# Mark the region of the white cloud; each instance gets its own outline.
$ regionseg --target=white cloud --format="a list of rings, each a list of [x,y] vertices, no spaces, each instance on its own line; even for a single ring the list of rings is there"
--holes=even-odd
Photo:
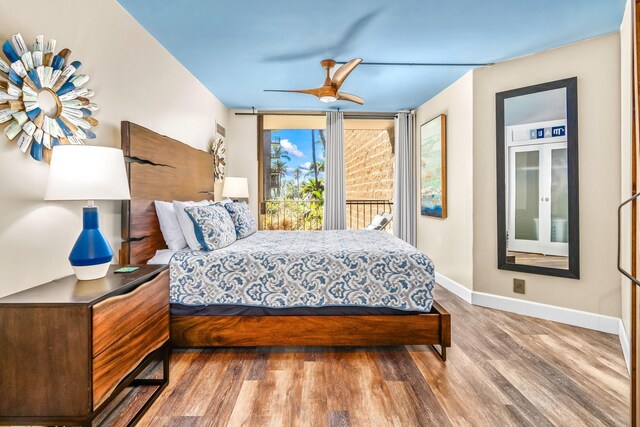
[[[305,170],[309,170],[309,169],[311,166],[311,162],[306,162],[299,165],[299,168]]]
[[[288,139],[283,139],[279,142],[283,150],[287,152],[294,157],[299,158],[304,156],[303,152],[300,151],[295,144],[291,143]]]

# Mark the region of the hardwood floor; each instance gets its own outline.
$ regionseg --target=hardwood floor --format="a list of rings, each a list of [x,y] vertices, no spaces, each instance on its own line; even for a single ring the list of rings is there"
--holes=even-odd
[[[171,383],[140,422],[140,426],[384,426],[388,425],[403,426],[590,426],[629,425],[629,381],[617,336],[469,305],[442,288],[437,288],[437,300],[452,314],[452,345],[446,363],[442,363],[428,346],[417,346],[382,348],[268,348],[176,351],[171,357]]]
[[[508,251],[506,256],[515,256],[516,259],[515,264],[520,264],[537,266],[562,269],[566,270],[569,269],[569,256],[555,256],[532,253],[522,252]]]

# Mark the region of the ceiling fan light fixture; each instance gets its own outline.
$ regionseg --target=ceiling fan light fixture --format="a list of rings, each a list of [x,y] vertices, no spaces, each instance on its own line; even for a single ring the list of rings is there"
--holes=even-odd
[[[339,100],[353,102],[362,105],[365,100],[355,95],[339,92],[340,88],[348,76],[362,60],[361,58],[356,58],[344,64],[331,76],[330,71],[335,65],[335,61],[330,59],[326,59],[320,62],[322,66],[326,71],[326,77],[323,86],[311,89],[289,90],[264,90],[267,92],[277,92],[300,93],[316,96],[322,103],[332,103]]]
[[[337,101],[337,97],[335,96],[322,96],[318,99],[322,102],[327,103],[331,103]]]

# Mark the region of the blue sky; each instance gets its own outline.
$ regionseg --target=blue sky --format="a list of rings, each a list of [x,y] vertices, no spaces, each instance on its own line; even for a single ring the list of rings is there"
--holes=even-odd
[[[286,162],[288,167],[287,180],[293,179],[292,172],[295,168],[299,168],[303,169],[303,175],[306,173],[312,160],[312,130],[304,129],[306,130],[286,130],[272,131],[272,139],[280,137],[283,150],[287,152],[292,159]],[[316,146],[316,155],[318,161],[324,161],[324,154],[322,145],[318,143]],[[316,138],[316,142],[320,140],[317,129],[315,132]]]

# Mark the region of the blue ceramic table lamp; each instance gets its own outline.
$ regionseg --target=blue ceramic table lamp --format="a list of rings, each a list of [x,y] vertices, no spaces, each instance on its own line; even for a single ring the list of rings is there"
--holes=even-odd
[[[113,251],[98,225],[98,209],[94,204],[94,200],[129,200],[130,196],[124,158],[122,150],[106,147],[79,145],[61,145],[53,148],[45,200],[88,200],[88,206],[83,207],[83,228],[69,256],[69,260],[79,280],[94,280],[105,276],[113,257]]]

